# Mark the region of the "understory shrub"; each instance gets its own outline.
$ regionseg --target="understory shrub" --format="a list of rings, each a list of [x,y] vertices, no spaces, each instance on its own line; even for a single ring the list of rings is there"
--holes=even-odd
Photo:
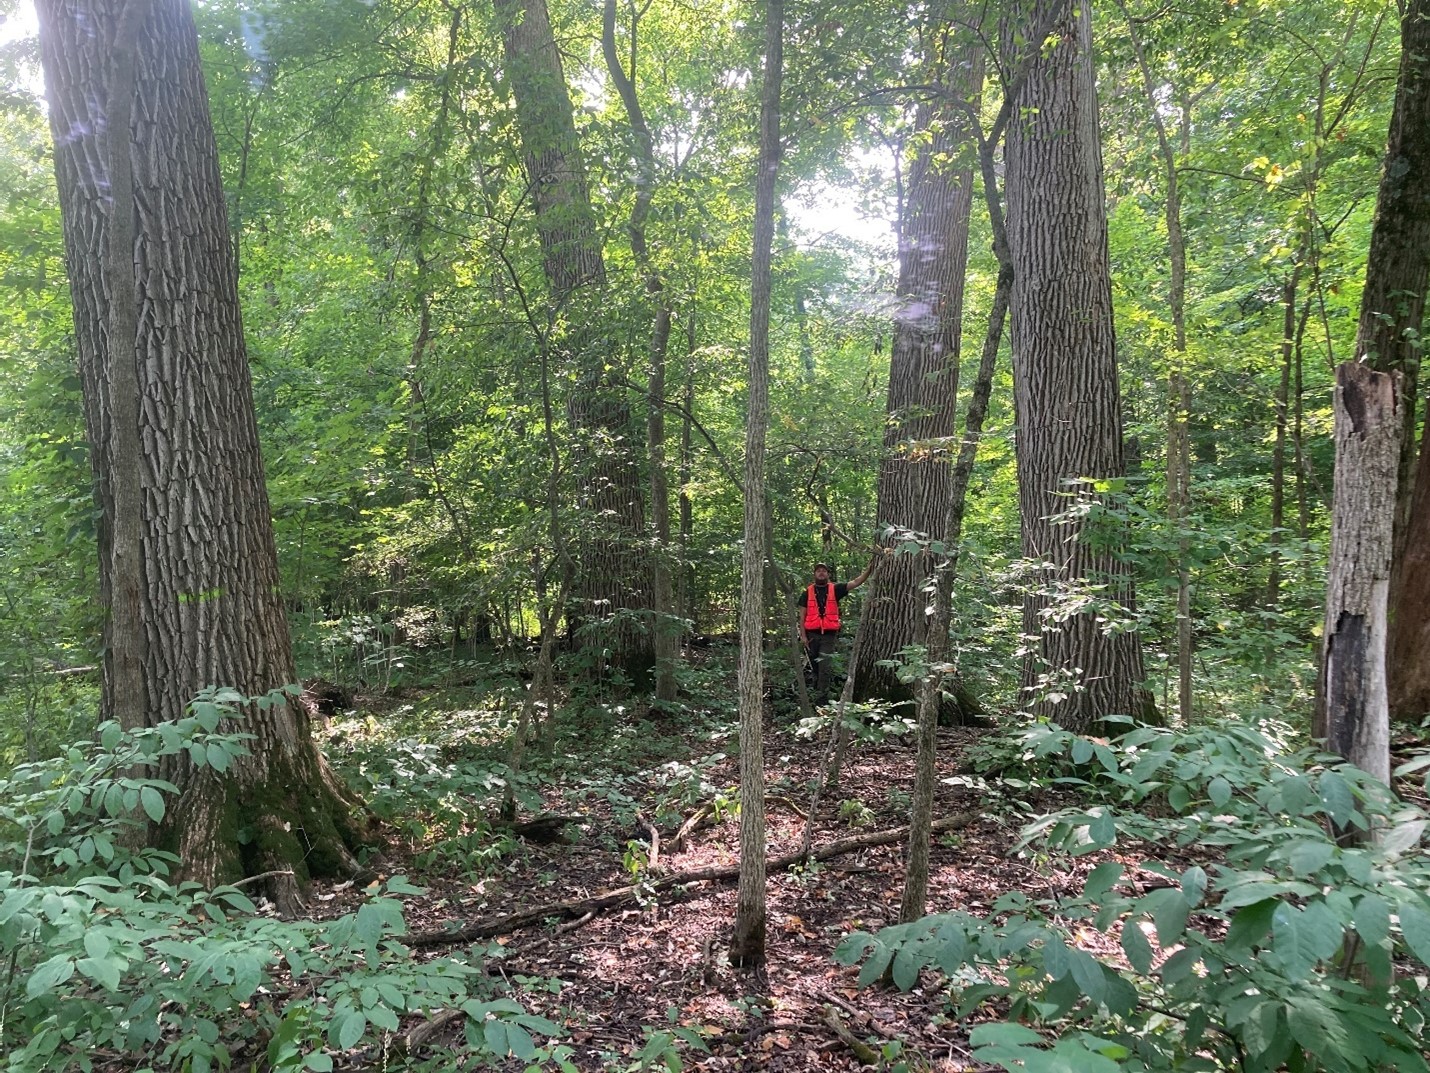
[[[1025,829],[1020,847],[1051,855],[1050,866],[1075,871],[1083,854],[1104,853],[1076,898],[1040,899],[1020,890],[1003,894],[986,916],[955,912],[845,938],[835,956],[843,964],[862,962],[861,986],[887,977],[906,990],[926,971],[943,974],[958,1018],[979,1017],[971,1036],[977,1060],[1028,1073],[1179,1070],[1312,1071],[1427,1070],[1421,1037],[1430,1007],[1430,860],[1422,848],[1428,817],[1356,769],[1309,749],[1287,750],[1282,728],[1233,724],[1171,731],[1141,727],[1107,743],[1041,725],[1025,733],[1016,754],[1024,765],[1049,757],[1058,783],[1081,786],[1092,803],[1046,816]],[[1177,848],[1178,865],[1159,859],[1157,845]],[[1363,835],[1359,842],[1332,837],[1332,830]]]
[[[405,945],[401,895],[419,892],[400,876],[372,886],[358,911],[329,921],[284,921],[265,914],[236,886],[209,889],[170,880],[172,854],[129,847],[138,814],[160,821],[176,787],[146,774],[164,757],[187,751],[193,762],[223,772],[245,748],[238,708],[249,701],[229,691],[209,691],[195,701],[185,719],[131,732],[105,724],[96,742],[74,745],[56,760],[19,767],[0,786],[0,1048],[12,1073],[92,1068],[107,1065],[198,1073],[237,1065],[279,1070],[330,1071],[334,1054],[362,1047],[385,1062],[394,1057],[402,1015],[460,1008],[466,1015],[466,1052],[480,1058],[545,1059],[530,1033],[555,1034],[558,1027],[499,994],[501,984],[485,967],[497,951],[479,947],[420,963]]]

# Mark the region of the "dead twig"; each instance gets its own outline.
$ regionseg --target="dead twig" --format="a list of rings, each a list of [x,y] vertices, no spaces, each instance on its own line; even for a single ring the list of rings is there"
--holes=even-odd
[[[418,947],[464,943],[506,934],[537,925],[548,919],[593,913],[635,901],[639,897],[695,883],[727,881],[738,878],[739,865],[707,867],[669,874],[639,885],[621,887],[592,896],[547,904],[505,915],[471,922],[461,927],[398,936],[400,941]],[[784,871],[808,859],[823,861],[863,849],[898,843],[908,837],[909,827],[905,825],[894,829],[866,833],[835,840],[809,852],[798,851],[767,859],[767,872]],[[976,822],[982,813],[969,811],[934,821],[930,834],[960,829]]]

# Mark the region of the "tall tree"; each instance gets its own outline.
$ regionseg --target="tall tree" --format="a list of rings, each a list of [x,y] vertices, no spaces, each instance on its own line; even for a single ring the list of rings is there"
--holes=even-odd
[[[1405,9],[1402,25],[1402,58],[1372,234],[1354,361],[1337,370],[1335,500],[1318,723],[1331,748],[1382,779],[1389,780],[1389,719],[1392,694],[1399,713],[1412,718],[1430,709],[1430,608],[1426,608],[1424,473],[1420,473],[1413,511],[1402,506],[1411,501],[1408,459],[1412,460],[1416,374],[1421,356],[1426,287],[1430,284],[1430,11],[1424,0],[1413,0]],[[1392,568],[1397,548],[1402,548],[1398,589],[1391,604]],[[1393,671],[1387,667],[1387,646],[1394,652]]]
[[[1396,369],[1403,375],[1402,442],[1398,481],[1395,552],[1390,599],[1389,703],[1395,719],[1410,722],[1430,713],[1430,422],[1414,466],[1418,363],[1424,359],[1425,296],[1430,282],[1430,5],[1424,0],[1410,0],[1403,13],[1401,67],[1375,221],[1358,346],[1378,369]]]
[[[608,71],[624,107],[635,143],[636,189],[628,226],[632,252],[646,289],[655,302],[649,350],[647,445],[649,456],[653,551],[651,566],[655,668],[655,699],[665,702],[675,701],[677,692],[676,671],[679,658],[679,632],[673,623],[678,611],[675,604],[669,554],[671,539],[666,461],[665,406],[666,360],[674,313],[669,289],[651,254],[647,228],[656,181],[656,161],[654,140],[638,95],[635,80],[640,12],[632,5],[629,39],[630,73],[626,69],[617,47],[616,0],[604,0],[602,43]]]
[[[897,547],[910,531],[925,537],[943,533],[949,494],[949,458],[954,430],[974,160],[970,103],[978,100],[983,78],[982,44],[975,33],[960,29],[950,16],[948,3],[934,6],[922,42],[928,97],[918,103],[911,140],[915,148],[899,225],[899,273],[889,374],[885,453],[879,474],[877,515],[880,526],[892,527],[885,543]],[[909,700],[910,691],[888,664],[915,640],[925,615],[920,589],[927,574],[922,556],[894,555],[874,577],[860,625],[863,641],[855,673],[857,695]]]
[[[732,964],[748,968],[763,967],[766,954],[766,899],[764,771],[762,733],[764,714],[764,573],[766,550],[765,453],[769,419],[769,343],[775,203],[781,148],[780,130],[783,63],[783,0],[766,0],[765,65],[761,96],[759,152],[756,181],[748,373],[749,378],[743,495],[744,507],[744,540],[741,559],[740,648],[738,687],[740,719],[740,872],[730,957]]]
[[[575,362],[576,381],[569,396],[569,419],[577,439],[577,470],[582,489],[580,507],[586,519],[581,563],[571,588],[577,599],[576,625],[594,615],[613,619],[596,644],[609,649],[614,663],[643,686],[655,662],[650,633],[635,617],[651,609],[650,578],[640,544],[645,538],[644,503],[639,466],[631,451],[633,428],[625,388],[613,374],[618,363],[603,333],[595,328],[606,271],[569,92],[545,0],[497,0],[497,14],[502,23],[507,74],[511,87],[551,300],[551,319],[571,322],[565,339]]]
[[[1074,603],[1055,605],[1055,598],[1078,601],[1078,589],[1097,584],[1106,606],[1130,614],[1132,583],[1128,569],[1105,544],[1089,541],[1083,525],[1054,523],[1053,517],[1068,513],[1071,481],[1105,481],[1123,476],[1122,417],[1114,341],[1102,165],[1092,64],[1090,6],[1067,0],[1015,1],[1004,23],[1004,64],[1027,69],[1018,100],[1019,116],[1009,125],[1006,154],[1007,231],[1013,267],[1011,335],[1018,425],[1017,458],[1024,557],[1040,562],[1038,583],[1024,600],[1023,629],[1030,652],[1024,663],[1022,687],[1034,694],[1037,708],[1068,729],[1085,729],[1107,714],[1147,714],[1140,645],[1136,634],[1107,625],[1106,616]]]
[[[197,41],[187,0],[40,0],[40,35],[91,456],[100,513],[100,592],[107,609],[103,710],[131,725],[173,720],[204,685],[225,685],[254,696],[293,682],[295,674],[282,603],[224,202]],[[245,726],[254,736],[250,753],[228,776],[180,761],[166,774],[182,791],[162,837],[177,850],[187,876],[209,883],[267,870],[335,874],[353,865],[345,799],[312,743],[306,713],[294,703],[250,709]]]

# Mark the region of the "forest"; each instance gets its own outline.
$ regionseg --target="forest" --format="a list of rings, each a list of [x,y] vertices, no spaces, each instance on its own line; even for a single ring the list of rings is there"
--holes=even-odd
[[[5,1071],[701,1070],[1070,1073],[1430,1073],[1430,432],[1417,386],[1430,276],[1430,8],[1425,0],[919,0],[0,0],[0,1053]]]

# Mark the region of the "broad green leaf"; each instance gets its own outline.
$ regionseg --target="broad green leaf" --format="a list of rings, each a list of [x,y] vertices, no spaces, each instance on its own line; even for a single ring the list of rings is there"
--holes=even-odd
[[[1398,909],[1401,931],[1406,945],[1413,954],[1423,965],[1430,966],[1430,913],[1407,899],[1401,902]]]
[[[1376,945],[1382,942],[1389,936],[1391,923],[1389,905],[1383,897],[1373,892],[1367,892],[1357,901],[1353,914],[1353,923],[1356,931],[1367,944]]]
[[[1334,771],[1327,771],[1322,774],[1319,785],[1321,801],[1332,821],[1339,826],[1346,826],[1355,810],[1354,795],[1349,784],[1343,776]]]
[[[1208,782],[1208,795],[1213,805],[1218,809],[1222,808],[1230,801],[1232,794],[1232,788],[1229,782],[1223,777],[1219,775]]]
[[[1043,1036],[1021,1025],[1000,1022],[981,1025],[973,1029],[970,1035],[970,1043],[976,1047],[999,1046],[1016,1046],[1039,1045],[1044,1043]]]
[[[49,993],[52,989],[70,979],[75,971],[75,962],[65,955],[55,955],[38,966],[28,979],[26,986],[26,993],[28,998],[38,998]]]
[[[1096,866],[1089,875],[1084,888],[1084,897],[1094,900],[1099,900],[1116,885],[1125,868],[1121,863],[1113,861],[1106,861]]]
[[[914,953],[913,944],[906,944],[898,950],[892,964],[892,977],[896,987],[902,991],[909,991],[917,984],[920,966],[919,960]]]
[[[332,1041],[337,1050],[346,1051],[356,1046],[365,1032],[367,1020],[362,1012],[348,1007],[346,1011],[337,1013],[331,1036]]]
[[[1309,876],[1318,872],[1331,858],[1335,852],[1335,845],[1328,840],[1318,840],[1309,839],[1293,842],[1286,854],[1287,860],[1292,873],[1299,876]]]
[[[507,1023],[497,1018],[492,1018],[485,1022],[484,1029],[484,1038],[487,1049],[498,1056],[505,1056],[508,1052],[509,1048],[507,1040]]]
[[[1397,856],[1412,850],[1419,844],[1427,826],[1427,819],[1417,819],[1403,822],[1390,829],[1380,840],[1381,849],[1389,855]]]
[[[162,821],[165,813],[165,805],[162,795],[152,786],[146,785],[140,788],[140,802],[147,816],[155,823]]]
[[[1145,975],[1151,971],[1154,958],[1153,950],[1138,921],[1130,919],[1123,922],[1121,945],[1129,963],[1139,973]]]
[[[121,977],[120,966],[124,963],[118,959],[88,957],[77,961],[74,966],[81,974],[93,980],[111,992],[119,989]]]
[[[1262,940],[1271,929],[1276,908],[1281,904],[1278,898],[1267,898],[1243,907],[1235,913],[1227,932],[1225,943],[1228,948],[1233,950],[1248,949]]]

